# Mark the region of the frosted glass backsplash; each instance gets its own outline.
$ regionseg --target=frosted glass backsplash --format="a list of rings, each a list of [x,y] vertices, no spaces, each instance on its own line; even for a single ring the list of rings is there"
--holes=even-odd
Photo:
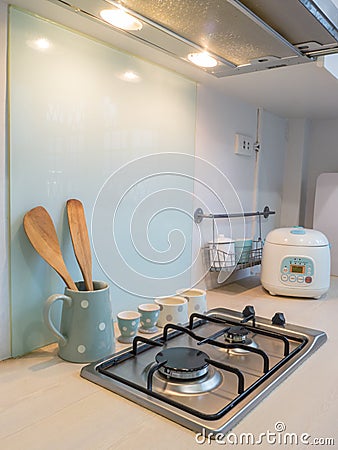
[[[10,14],[9,57],[9,126],[11,265],[12,355],[20,355],[54,340],[43,323],[42,314],[44,300],[51,294],[63,292],[64,285],[55,272],[38,256],[25,235],[22,224],[24,213],[38,205],[43,205],[53,218],[68,269],[75,280],[80,280],[81,276],[72,250],[64,204],[68,198],[78,198],[83,202],[92,239],[94,279],[109,281],[114,318],[119,310],[135,309],[138,304],[160,295],[167,295],[190,283],[192,212],[193,170],[196,88],[194,83],[176,74],[59,26],[11,7]]]

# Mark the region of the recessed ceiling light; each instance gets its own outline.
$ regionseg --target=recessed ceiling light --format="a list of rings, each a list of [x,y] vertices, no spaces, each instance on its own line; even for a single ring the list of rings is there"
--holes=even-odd
[[[207,68],[214,67],[217,65],[217,60],[209,55],[207,52],[201,52],[197,53],[192,53],[188,55],[188,59],[194,64],[199,66]]]
[[[135,18],[131,15],[120,9],[107,9],[101,11],[100,14],[101,18],[112,25],[121,29],[131,31],[138,31],[142,29],[142,25],[141,21]]]

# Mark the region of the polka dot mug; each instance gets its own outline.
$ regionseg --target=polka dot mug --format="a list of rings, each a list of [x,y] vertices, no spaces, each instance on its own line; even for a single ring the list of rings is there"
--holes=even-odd
[[[139,332],[147,334],[157,333],[158,329],[156,326],[158,320],[160,308],[159,304],[153,303],[147,303],[138,305],[138,311],[141,315],[140,321],[141,325],[139,329]]]
[[[119,329],[121,334],[118,338],[118,341],[122,343],[131,343],[136,335],[139,326],[141,314],[135,311],[122,311],[117,314],[117,320]]]
[[[44,308],[44,319],[47,326],[56,337],[59,345],[59,356],[63,359],[71,362],[82,363],[93,362],[109,355],[113,353],[115,349],[114,344],[114,336],[112,322],[112,314],[109,291],[109,287],[107,283],[100,281],[93,281],[94,291],[86,291],[83,281],[75,283],[80,290],[76,291],[66,288],[64,295],[60,294],[55,294],[51,296],[46,300]],[[60,329],[56,327],[52,320],[52,307],[56,301],[62,301],[62,312],[61,316]]]
[[[186,298],[179,296],[173,296],[171,297],[160,297],[155,299],[155,303],[160,306],[160,311],[158,320],[157,325],[160,327],[164,327],[167,323],[171,323],[183,325],[188,321],[188,303]]]
[[[193,289],[182,289],[177,291],[177,294],[187,299],[188,303],[188,312],[189,316],[194,313],[206,314],[207,308],[206,291],[201,289],[191,288]]]

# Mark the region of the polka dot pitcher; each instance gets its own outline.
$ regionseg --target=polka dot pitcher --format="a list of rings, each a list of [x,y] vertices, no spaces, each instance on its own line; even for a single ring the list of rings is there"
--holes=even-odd
[[[112,314],[108,284],[100,281],[93,281],[94,291],[86,291],[83,282],[77,282],[78,292],[65,287],[65,294],[55,294],[51,296],[46,300],[44,308],[44,319],[46,324],[52,332],[57,338],[59,346],[59,356],[63,359],[72,362],[82,363],[93,362],[99,359],[106,357],[114,352],[114,336],[112,322]],[[58,301],[62,301],[62,312],[61,317],[60,330],[57,329],[52,320],[51,316],[53,304]]]

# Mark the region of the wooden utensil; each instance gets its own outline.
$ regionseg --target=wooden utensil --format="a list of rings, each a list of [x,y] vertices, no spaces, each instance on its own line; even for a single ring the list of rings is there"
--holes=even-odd
[[[81,201],[74,199],[67,200],[67,211],[69,227],[75,255],[84,279],[86,290],[93,291],[92,272],[92,258],[89,237],[86,222],[84,209]]]
[[[37,252],[62,278],[69,289],[78,290],[67,269],[62,254],[54,224],[49,214],[43,206],[37,206],[25,214],[23,224],[26,233],[32,245]]]

